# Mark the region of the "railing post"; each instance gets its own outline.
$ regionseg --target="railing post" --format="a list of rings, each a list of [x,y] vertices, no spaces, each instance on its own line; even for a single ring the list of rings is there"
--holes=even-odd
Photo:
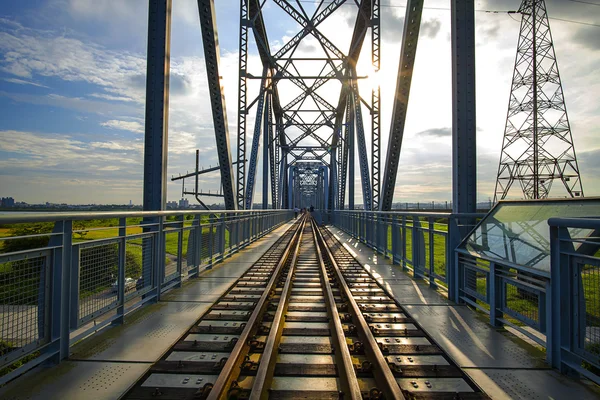
[[[421,264],[420,255],[421,251],[420,250],[420,236],[422,232],[420,228],[420,221],[419,217],[413,217],[412,232],[412,254],[413,274],[414,278],[423,277],[418,271],[420,268],[420,262]]]
[[[185,222],[185,216],[186,215],[182,214],[178,216],[179,223],[177,224],[178,234],[177,260],[177,271],[179,274],[179,283],[174,287],[180,287],[183,280],[183,261],[182,263],[183,255],[183,241]]]
[[[55,223],[53,233],[60,233],[60,239],[56,236],[52,236],[50,242],[50,246],[61,246],[54,253],[51,293],[52,299],[51,303],[50,322],[50,340],[57,343],[51,351],[57,352],[53,359],[57,363],[69,356],[71,311],[71,299],[73,295],[72,290],[72,221],[66,220]]]
[[[434,272],[435,274],[434,259],[434,245],[435,247],[434,238],[435,238],[434,233],[434,222],[433,217],[428,217],[428,227],[429,233],[428,231],[429,245],[429,283],[431,288],[436,289],[437,285],[435,282],[435,277]]]
[[[406,217],[404,214],[402,217],[402,234],[401,249],[402,255],[401,253],[402,267],[403,271],[408,271],[406,255],[407,234],[406,233]]]
[[[489,277],[487,283],[487,292],[490,309],[490,324],[495,327],[501,327],[503,324],[498,320],[503,317],[503,313],[498,309],[503,307],[506,297],[504,288],[501,279],[498,278],[496,274],[496,262],[490,262],[489,269]]]
[[[207,267],[207,269],[211,269],[213,265],[214,243],[214,239],[215,235],[213,230],[214,226],[215,218],[214,214],[210,214],[209,217],[209,238],[208,243],[209,247],[208,254],[209,259]]]
[[[188,272],[188,276],[193,277],[197,275],[199,271],[199,267],[201,263],[201,254],[202,234],[201,215],[197,214],[193,221],[193,235],[194,241],[193,266]],[[190,257],[189,250],[188,251],[188,257]]]
[[[221,213],[220,232],[220,246],[221,260],[223,260],[225,256],[226,236],[226,217],[225,213]]]
[[[462,284],[462,274],[458,260],[458,255],[455,251],[456,247],[460,244],[461,238],[460,229],[459,231],[457,216],[456,214],[451,214],[448,220],[448,236],[446,249],[446,253],[447,272],[446,272],[448,288],[448,298],[456,303],[460,303],[460,287]]]
[[[111,324],[115,325],[122,324],[125,312],[125,297],[126,287],[125,287],[126,271],[126,218],[119,218],[119,225],[118,260],[118,269],[117,273],[118,289],[118,302],[119,304],[116,310],[117,317]]]
[[[398,216],[392,214],[392,221],[391,225],[392,233],[392,260],[393,264],[400,264],[401,261],[399,252],[400,250],[400,239],[401,241],[400,232],[400,228],[398,220]]]
[[[158,223],[157,229],[155,254],[156,264],[154,270],[155,274],[156,290],[156,302],[160,301],[163,281],[164,279],[165,267],[165,256],[163,224],[164,222],[164,217],[160,215],[157,219]]]

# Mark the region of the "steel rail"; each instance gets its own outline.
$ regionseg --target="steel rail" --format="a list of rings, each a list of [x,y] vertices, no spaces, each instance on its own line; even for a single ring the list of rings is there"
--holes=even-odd
[[[374,365],[373,374],[378,385],[378,389],[383,393],[386,399],[405,399],[405,398],[390,368],[386,359],[382,353],[377,342],[373,336],[365,319],[351,291],[348,286],[340,269],[325,241],[320,231],[318,231],[317,237],[324,250],[324,254],[326,254],[337,277],[339,286],[346,298],[349,306],[349,310],[352,315],[357,331],[359,338],[363,341],[365,352],[369,360]]]
[[[341,321],[327,272],[317,236],[318,228],[313,218],[311,218],[311,223],[313,230],[313,237],[321,271],[322,283],[328,309],[330,313],[330,320],[334,330],[332,337],[335,348],[335,354],[342,360],[342,367],[339,371],[341,374],[341,381],[344,386],[344,398],[362,400],[363,398],[354,367],[349,349],[346,342],[346,338]]]
[[[304,217],[300,225],[300,234],[296,242],[289,270],[287,276],[271,326],[254,380],[249,400],[257,400],[267,397],[268,384],[271,382],[275,367],[278,352],[277,352],[283,331],[284,323],[284,317],[287,310],[291,294],[292,282],[303,234],[303,230],[306,224],[307,217]]]
[[[259,318],[264,312],[267,306],[269,297],[276,284],[282,270],[289,256],[293,244],[300,237],[304,223],[300,223],[298,228],[292,237],[288,246],[279,261],[265,289],[257,303],[255,308],[247,322],[245,327],[213,386],[207,400],[226,399],[228,390],[234,378],[234,371],[238,371],[244,361],[243,356],[248,353],[247,348],[250,346],[246,343],[258,326]]]

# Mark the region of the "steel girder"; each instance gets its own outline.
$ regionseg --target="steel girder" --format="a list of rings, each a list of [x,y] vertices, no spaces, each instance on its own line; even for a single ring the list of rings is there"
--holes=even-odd
[[[263,187],[262,198],[262,208],[263,210],[268,208],[268,201],[269,171],[270,173],[269,165],[270,161],[269,154],[269,150],[270,138],[269,133],[271,126],[271,122],[270,113],[271,109],[270,104],[270,97],[268,93],[266,95],[264,111],[263,146],[263,176],[262,183]]]
[[[164,210],[166,205],[166,185],[168,142],[169,90],[171,11],[172,0],[150,0],[149,5],[148,41],[145,124],[144,159],[143,208],[146,211]]]
[[[346,135],[348,160],[347,165],[349,178],[348,183],[348,208],[353,211],[354,207],[355,185],[355,137],[354,128],[355,122],[354,109],[352,105],[352,100],[350,100],[347,107],[348,113],[347,120],[347,131]]]
[[[348,167],[350,146],[353,142],[352,136],[353,136],[354,114],[351,106],[351,102],[347,102],[345,122],[345,132],[342,151],[341,152],[341,167],[339,191],[339,209],[345,209],[345,198],[346,186],[348,178]],[[353,174],[349,177],[353,180],[354,179]],[[354,195],[353,186],[352,188],[352,196]],[[353,173],[353,167],[351,172]]]
[[[335,125],[336,129],[340,129],[344,119],[344,113],[350,100],[354,111],[356,121],[356,129],[359,153],[364,209],[371,209],[372,201],[371,183],[368,162],[364,131],[358,86],[356,80],[356,66],[368,28],[371,24],[371,14],[372,0],[361,0],[358,9],[357,17],[354,28],[351,42],[346,61],[347,72],[350,79],[347,83],[348,92],[342,90],[338,103]],[[332,141],[332,148],[336,148],[338,144],[338,136],[333,134]],[[330,193],[332,197],[337,195],[330,190]]]
[[[271,198],[272,208],[275,209],[279,208],[278,203],[278,165],[279,149],[277,136],[275,139],[273,134],[272,109],[272,89],[267,92],[268,99],[266,115],[267,115],[266,127],[267,131],[267,140],[265,144],[268,148],[269,160],[269,164],[271,191]]]
[[[239,209],[245,209],[244,201],[246,174],[246,139],[247,117],[247,71],[248,49],[248,31],[250,24],[248,12],[248,0],[240,0],[240,20],[239,43],[239,61],[238,108],[237,155],[236,195]],[[261,88],[261,95],[264,88],[263,85]]]
[[[377,87],[372,89],[371,100],[371,120],[372,124],[371,159],[372,171],[371,175],[372,183],[372,210],[378,210],[380,198],[380,165],[381,147],[380,124],[380,88],[378,84]],[[379,0],[372,0],[371,19],[372,47],[372,63],[375,74],[380,70],[380,35]]]
[[[267,77],[265,76],[261,83],[260,93],[256,107],[256,115],[250,160],[248,171],[248,177],[245,196],[245,209],[252,209],[252,204],[254,192],[258,159],[259,146],[261,137],[263,116],[263,111],[266,94],[265,88],[267,83]]]
[[[371,183],[369,179],[369,171],[367,153],[364,128],[358,90],[358,86],[354,80],[353,85],[353,96],[352,100],[355,114],[356,126],[356,139],[358,144],[359,164],[360,169],[363,195],[364,210],[371,210],[372,203],[371,190]]]
[[[423,0],[408,0],[406,11],[402,40],[395,96],[392,116],[383,183],[383,192],[380,206],[380,210],[391,211],[397,175],[406,117],[414,65],[418,41],[423,4]]]
[[[219,163],[221,170],[221,180],[226,210],[237,210],[237,203],[234,194],[234,189],[233,176],[225,102],[220,83],[219,62],[219,49],[214,0],[198,0],[200,23],[202,31],[203,47],[204,51],[213,119]]]

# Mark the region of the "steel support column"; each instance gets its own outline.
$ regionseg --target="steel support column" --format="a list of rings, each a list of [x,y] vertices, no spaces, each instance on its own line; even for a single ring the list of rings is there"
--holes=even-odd
[[[221,180],[226,209],[231,210],[237,209],[237,203],[234,194],[234,189],[233,176],[225,102],[224,97],[220,83],[219,62],[219,48],[214,0],[198,0],[199,15],[201,28],[211,104],[212,109],[218,157],[221,170]]]
[[[452,142],[453,168],[452,187],[453,213],[471,213],[476,211],[476,104],[475,81],[475,37],[474,0],[452,0],[451,7],[452,29],[451,27],[452,49],[453,119]]]
[[[172,0],[150,0],[149,5],[147,65],[145,125],[144,162],[143,210],[147,211],[165,210],[166,205],[166,183],[168,144],[169,88],[171,12]]]
[[[452,0],[451,6],[452,77],[453,93],[452,168],[452,208],[453,216],[450,221],[449,232],[449,244],[451,249],[455,249],[468,229],[468,220],[459,220],[460,214],[476,212],[476,105],[475,82],[475,33],[474,0]],[[449,258],[449,269],[448,284],[449,298],[458,302],[459,298],[458,283],[460,279],[457,257],[452,254]]]

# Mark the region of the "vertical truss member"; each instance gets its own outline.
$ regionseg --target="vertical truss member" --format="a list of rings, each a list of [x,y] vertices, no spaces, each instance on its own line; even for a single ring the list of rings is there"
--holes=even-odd
[[[245,163],[246,157],[246,142],[247,98],[247,76],[248,44],[248,31],[250,24],[248,13],[248,0],[240,0],[240,20],[239,43],[239,74],[238,97],[238,121],[237,144],[237,159],[238,163],[237,168],[236,196],[239,209],[244,209],[244,202],[246,171],[246,167]]]
[[[219,64],[219,50],[214,0],[198,0],[199,13],[207,73],[211,105],[213,115],[213,119],[218,157],[221,170],[221,179],[226,210],[236,210],[238,205],[234,196],[233,174],[229,141],[229,135],[226,114],[225,101],[220,83]]]
[[[387,211],[391,210],[395,187],[406,117],[414,64],[418,41],[423,4],[423,0],[408,0],[403,33],[396,89],[392,116],[383,183],[383,193],[380,206],[380,210]]]
[[[372,89],[371,100],[372,143],[371,141],[372,154],[371,156],[372,166],[372,173],[371,177],[372,181],[372,210],[378,210],[380,201],[380,165],[381,147],[380,124],[380,87],[378,82],[376,87]],[[379,0],[372,0],[371,19],[371,50],[372,64],[375,74],[380,70],[380,22],[379,11],[380,9]]]
[[[505,130],[495,189],[495,201],[506,198],[514,182],[519,181],[525,199],[542,199],[548,197],[553,181],[560,179],[570,197],[583,197],[583,190],[557,62],[544,0],[524,0],[518,11],[522,17]]]

